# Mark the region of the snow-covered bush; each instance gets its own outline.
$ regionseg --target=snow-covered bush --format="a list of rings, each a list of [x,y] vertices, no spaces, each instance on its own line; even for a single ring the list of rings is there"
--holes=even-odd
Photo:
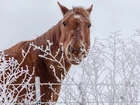
[[[32,103],[33,99],[34,101],[33,96],[35,96],[35,90],[33,90],[33,86],[29,84],[30,81],[34,72],[32,72],[32,74],[29,74],[28,66],[26,66],[26,70],[25,71],[22,67],[21,69],[20,66],[21,65],[25,58],[27,54],[27,53],[24,52],[23,57],[23,61],[20,62],[22,63],[20,63],[15,59],[12,57],[7,59],[7,55],[4,54],[4,52],[1,52],[0,55],[0,104],[3,105],[13,105],[17,103],[18,104],[22,105],[24,103]],[[21,79],[23,79],[21,84],[14,84],[14,82],[18,80],[22,75],[23,78]],[[20,93],[24,90],[26,90],[26,94],[25,94],[21,96]],[[22,100],[18,101],[19,96],[20,97],[25,97]]]
[[[64,85],[61,91],[61,95],[60,100],[65,102],[66,104],[67,105],[99,105],[138,105],[140,101],[140,41],[139,43],[140,38],[140,34],[137,30],[132,38],[125,39],[121,38],[122,36],[120,31],[116,32],[112,32],[108,39],[101,39],[95,38],[94,43],[90,50],[88,57],[82,62],[80,66],[83,72],[79,74],[79,81],[76,81],[77,77],[72,75],[68,77],[72,77],[70,78],[66,78],[64,84],[70,84],[68,85]]]

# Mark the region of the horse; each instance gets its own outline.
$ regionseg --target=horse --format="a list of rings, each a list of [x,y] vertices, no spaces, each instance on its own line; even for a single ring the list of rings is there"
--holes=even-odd
[[[46,32],[43,34],[31,40],[22,41],[18,43],[10,48],[4,50],[4,54],[6,54],[8,58],[9,57],[13,57],[19,62],[21,62],[23,58],[22,55],[22,50],[27,51],[29,48],[29,52],[20,66],[21,67],[25,69],[27,64],[30,73],[32,73],[34,66],[34,73],[30,82],[33,83],[35,82],[35,78],[36,76],[40,77],[40,82],[43,83],[62,83],[57,79],[64,79],[66,77],[66,73],[64,73],[69,71],[72,65],[79,65],[82,60],[86,57],[90,46],[90,29],[91,25],[90,16],[92,9],[93,5],[92,5],[88,8],[84,8],[80,6],[76,7],[72,7],[72,9],[69,9],[65,6],[57,2],[60,9],[62,13],[63,17],[60,21]],[[49,85],[41,85],[41,102],[57,102],[59,96],[58,95],[61,89],[61,85],[52,85],[52,87],[55,91],[55,92],[51,89]],[[39,56],[39,55],[45,53],[41,50],[37,49],[35,50],[33,46],[31,46],[31,42],[32,43],[37,46],[44,46],[41,48],[45,49],[45,47],[49,45],[48,44],[47,40],[48,40],[53,43],[50,48],[52,55],[55,55],[58,52],[58,53],[56,59],[60,59],[60,56],[61,58],[63,53],[63,59],[64,59],[62,64],[65,68],[65,70],[58,67],[61,65],[56,62],[44,58]],[[23,80],[21,76],[15,83],[19,83]],[[55,76],[53,71],[50,67],[52,64],[54,68],[55,66]],[[24,91],[20,93],[25,95]],[[61,47],[63,44],[63,50]],[[57,50],[61,48],[60,50],[59,52]],[[47,55],[48,59],[50,56]],[[55,94],[56,91],[58,94]],[[56,77],[57,74],[57,78]],[[63,74],[63,78],[62,77]]]

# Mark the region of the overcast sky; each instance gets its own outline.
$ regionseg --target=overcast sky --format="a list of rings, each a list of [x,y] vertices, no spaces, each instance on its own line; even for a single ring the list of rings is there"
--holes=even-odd
[[[25,40],[32,39],[40,35],[45,32],[59,21],[62,17],[61,11],[60,10],[57,4],[57,1],[69,8],[73,6],[81,6],[88,7],[92,4],[94,5],[93,10],[91,16],[92,25],[91,30],[91,43],[93,43],[93,37],[96,36],[102,38],[107,37],[111,34],[109,33],[115,31],[122,30],[122,34],[125,36],[129,36],[133,35],[133,30],[138,29],[140,28],[140,0],[68,0],[37,0],[0,0],[0,49],[5,49],[17,43],[22,40]]]

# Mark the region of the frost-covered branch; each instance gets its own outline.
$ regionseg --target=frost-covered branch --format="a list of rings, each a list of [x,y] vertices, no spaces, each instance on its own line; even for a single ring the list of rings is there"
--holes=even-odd
[[[29,103],[34,100],[33,97],[35,95],[35,91],[33,90],[33,86],[30,86],[29,83],[32,78],[32,77],[34,73],[33,71],[32,74],[29,74],[28,66],[26,66],[26,69],[20,68],[20,67],[28,53],[29,53],[30,47],[27,52],[23,51],[22,52],[23,58],[21,62],[20,63],[15,59],[13,57],[9,58],[3,53],[5,52],[1,52],[0,55],[0,104],[9,105],[13,104],[14,105],[14,103],[21,103],[21,104],[25,103]],[[15,84],[15,83],[22,75],[23,79],[20,84]],[[20,93],[24,90],[25,90],[29,93],[27,93],[21,96]],[[19,97],[24,97],[20,102],[18,99]]]
[[[75,85],[63,86],[62,91],[62,96],[68,98],[64,98],[66,102],[77,102],[77,104],[78,105],[90,105],[88,104],[105,105],[107,104],[112,105],[137,105],[140,101],[140,48],[140,43],[138,39],[140,39],[140,35],[138,31],[133,37],[126,39],[121,38],[121,31],[116,31],[118,32],[113,32],[109,38],[101,40],[95,37],[94,44],[91,48],[89,53],[87,57],[81,64],[82,73],[79,76],[80,81],[76,82],[73,75],[71,77],[73,76],[73,81],[70,80],[72,79],[66,78],[65,82],[68,83],[73,84],[74,80],[78,85],[74,86]],[[73,104],[68,104],[68,105],[72,105]]]

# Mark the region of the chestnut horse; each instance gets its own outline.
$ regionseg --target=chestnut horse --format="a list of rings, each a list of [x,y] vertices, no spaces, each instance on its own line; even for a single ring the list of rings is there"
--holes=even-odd
[[[74,7],[71,9],[69,9],[58,2],[58,4],[60,8],[63,15],[63,18],[54,26],[46,32],[40,36],[35,39],[27,41],[23,41],[15,45],[10,48],[5,50],[4,53],[9,57],[13,57],[19,61],[17,62],[21,62],[23,58],[22,53],[22,49],[26,52],[31,45],[31,43],[34,43],[34,45],[39,46],[43,46],[44,50],[46,47],[47,44],[48,46],[47,40],[48,40],[53,43],[51,47],[51,51],[54,56],[60,47],[62,47],[61,42],[63,45],[63,50],[59,51],[58,55],[56,59],[60,59],[60,58],[63,52],[64,56],[64,61],[63,65],[64,65],[66,71],[68,72],[72,64],[77,65],[81,62],[83,58],[85,58],[89,48],[90,44],[90,29],[91,23],[89,17],[92,10],[93,5],[86,9],[82,7]],[[40,78],[40,82],[43,83],[61,83],[56,79],[60,79],[63,74],[65,78],[65,71],[59,68],[60,65],[56,62],[51,61],[48,59],[44,59],[46,58],[39,57],[39,55],[44,53],[42,51],[38,49],[34,50],[34,47],[32,46],[24,61],[21,66],[22,67],[26,69],[26,65],[28,65],[29,72],[31,73],[33,69],[33,67],[35,68],[35,72],[31,81],[31,84],[35,82],[34,78],[37,76],[41,77]],[[43,102],[47,102],[51,101],[52,102],[56,102],[58,99],[58,95],[53,92],[49,85],[41,85],[41,96],[42,94],[41,101]],[[54,85],[52,86],[58,94],[60,91],[61,85]],[[51,64],[55,67],[57,78],[54,76],[54,72],[53,71],[50,67]],[[22,82],[22,77],[20,77],[17,81],[16,83],[20,83],[21,80]],[[23,91],[22,94],[26,94]],[[46,56],[49,57],[51,56]]]

